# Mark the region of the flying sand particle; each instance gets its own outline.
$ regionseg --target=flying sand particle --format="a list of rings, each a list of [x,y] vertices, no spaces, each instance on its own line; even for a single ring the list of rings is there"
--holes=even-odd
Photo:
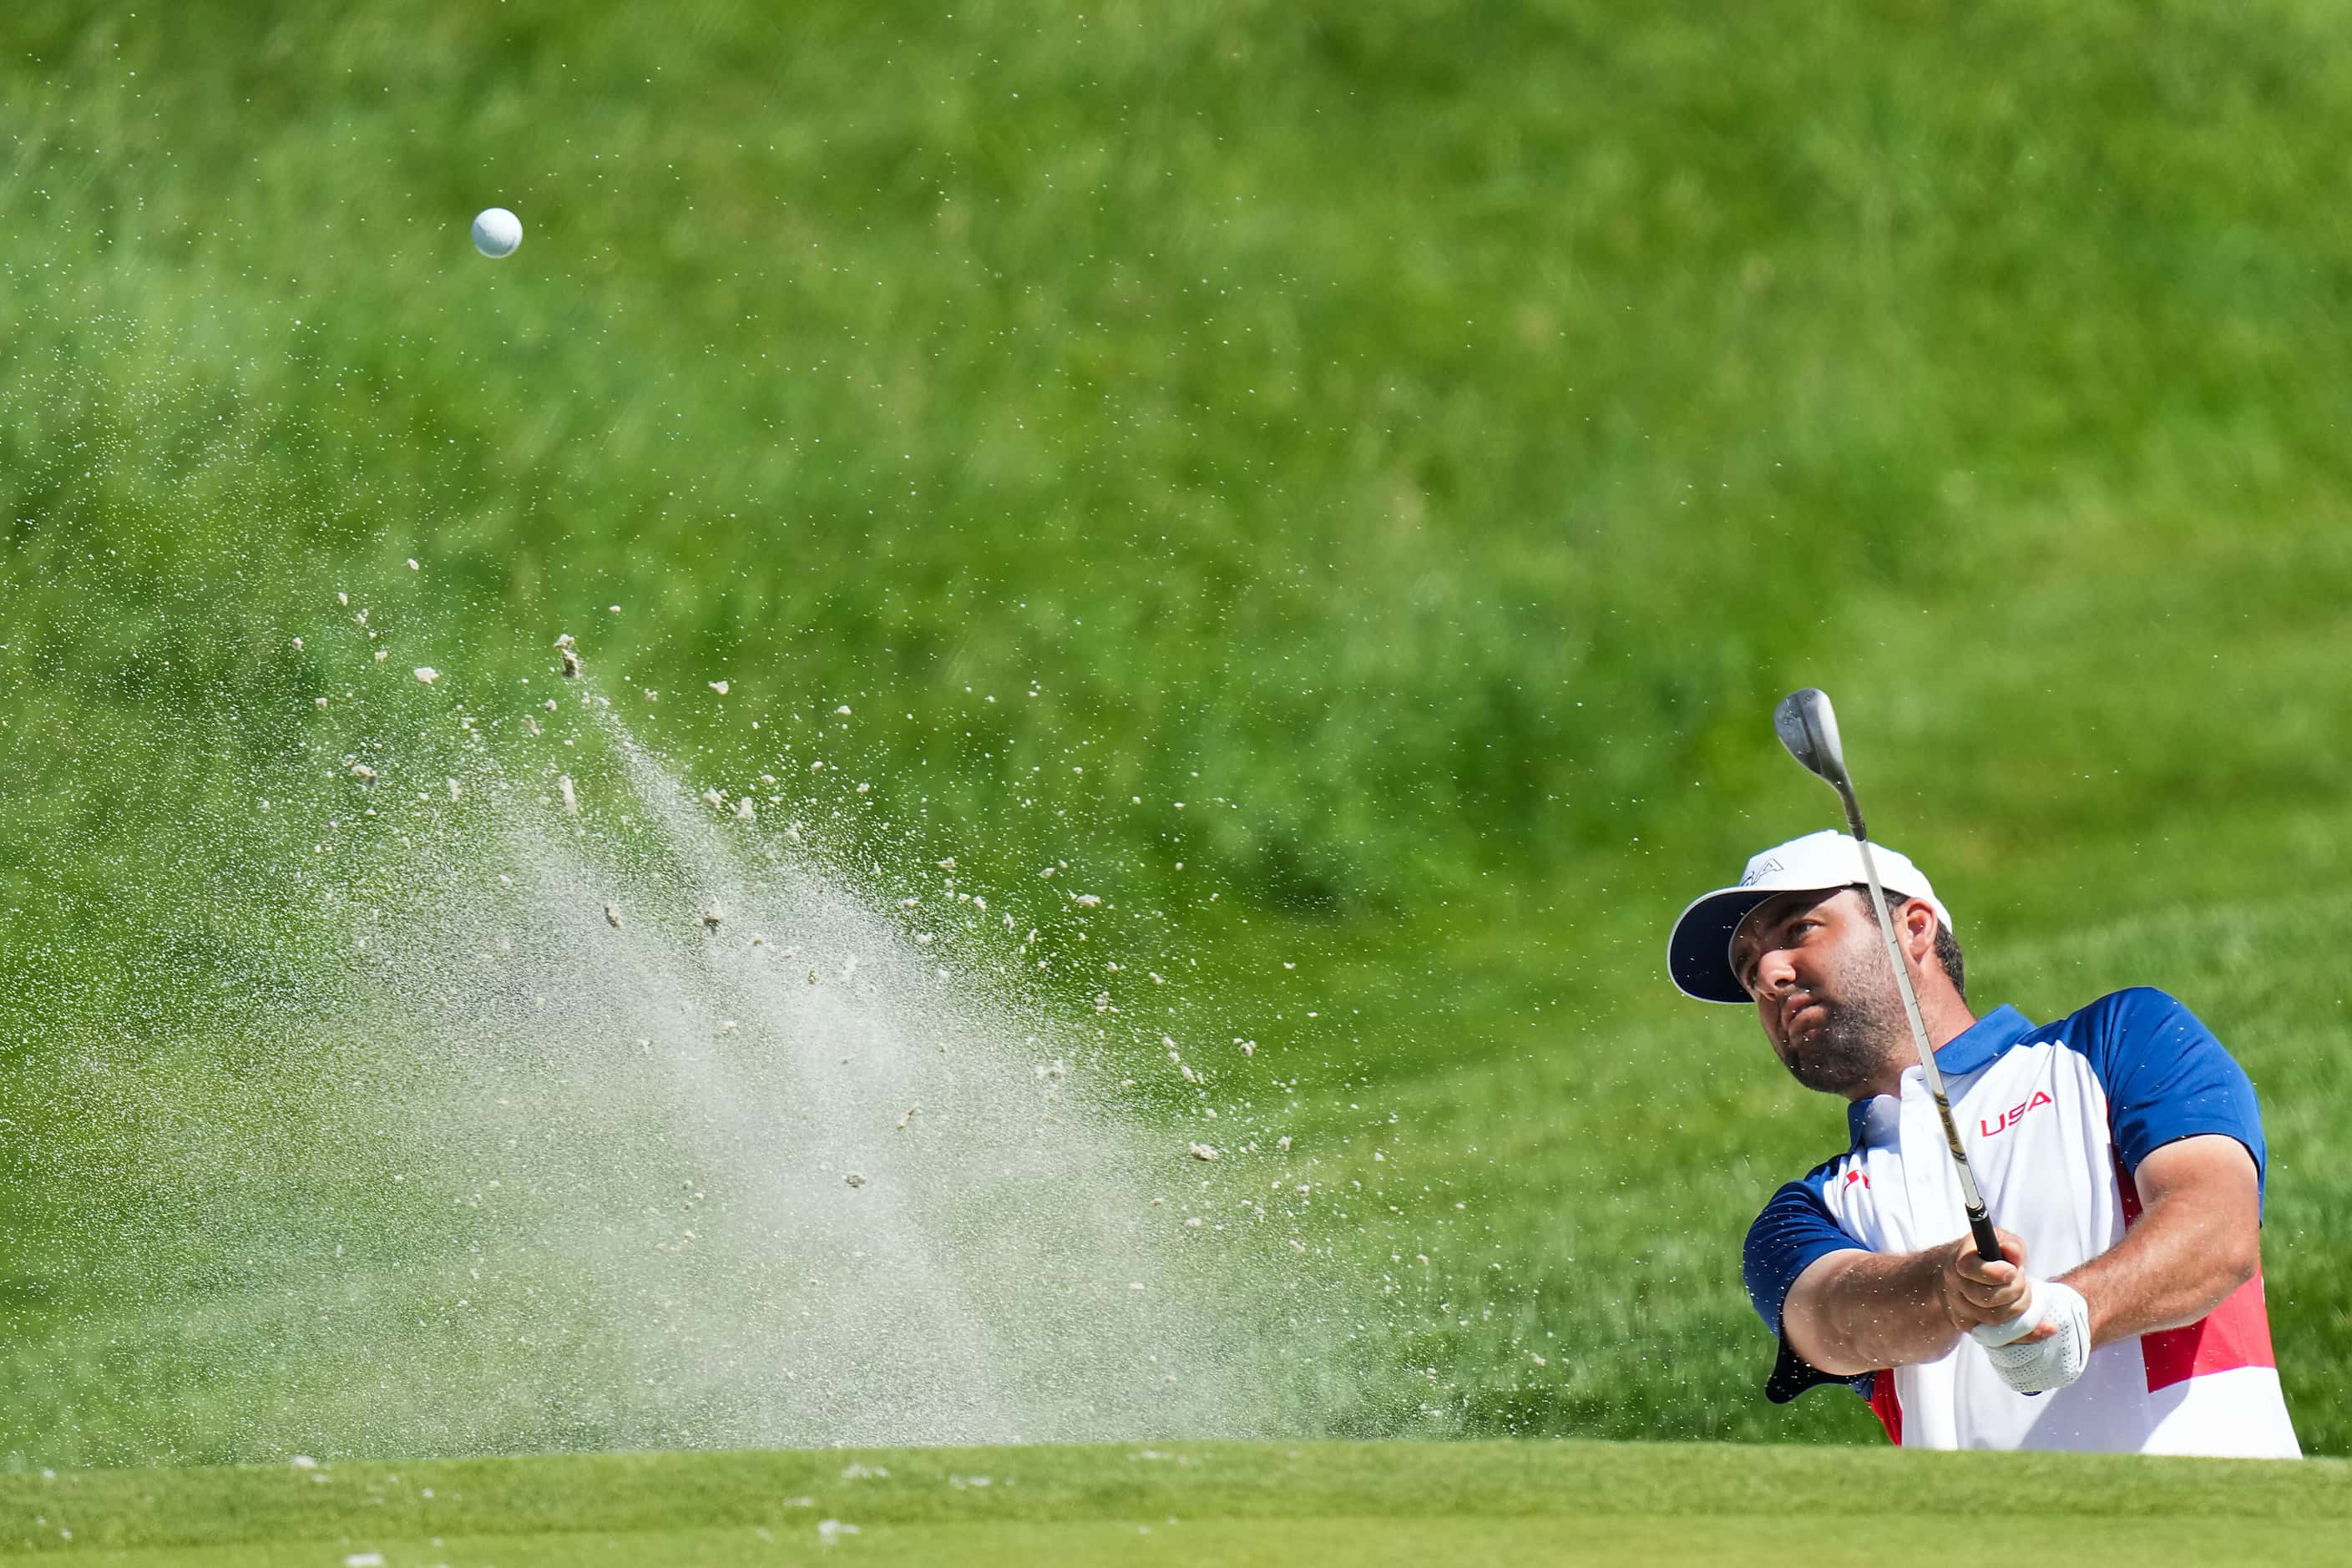
[[[712,903],[707,907],[698,919],[708,932],[716,933],[723,921],[723,911],[718,904]]]
[[[1190,1142],[1188,1146],[1188,1152],[1192,1158],[1204,1162],[1213,1161],[1219,1157],[1218,1152],[1213,1147],[1202,1142]]]
[[[623,917],[616,906],[608,902],[604,905],[604,915],[609,926],[616,930],[623,928]]]
[[[561,673],[564,679],[577,679],[581,672],[581,664],[572,634],[566,633],[559,636],[554,645],[561,660]],[[652,700],[653,692],[647,691],[647,699]]]
[[[861,1187],[867,1184],[867,1178],[861,1173],[852,1173],[845,1175],[845,1184],[854,1189]]]
[[[418,681],[428,686],[433,684],[438,679],[438,671],[431,666],[415,668],[414,674]]]
[[[722,679],[707,683],[717,695],[724,696],[728,694],[730,688],[730,684],[727,680]]]
[[[573,782],[568,774],[559,775],[557,784],[567,814],[577,815],[580,810],[574,789]]]

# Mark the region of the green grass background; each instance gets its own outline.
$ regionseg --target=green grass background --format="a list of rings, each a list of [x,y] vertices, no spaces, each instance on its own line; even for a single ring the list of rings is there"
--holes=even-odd
[[[310,698],[366,670],[314,635],[338,587],[479,691],[539,670],[566,628],[622,686],[662,690],[630,723],[688,769],[745,756],[745,723],[857,705],[833,753],[893,824],[875,843],[1007,884],[1066,858],[1200,963],[1186,1000],[1302,1082],[1300,1126],[1394,1215],[1337,1237],[1378,1272],[1402,1243],[1449,1243],[1381,1394],[1442,1433],[1875,1441],[1858,1401],[1761,1402],[1767,1348],[1738,1284],[1738,1240],[1769,1188],[1838,1146],[1840,1111],[1784,1082],[1744,1016],[1681,1002],[1659,973],[1672,914],[1762,844],[1830,822],[1829,797],[1778,755],[1768,705],[1799,683],[1835,692],[1875,827],[1931,868],[1969,945],[1974,995],[2049,1017],[2126,983],[2172,989],[2241,1053],[2263,1096],[2273,1150],[2264,1259],[2283,1376],[2307,1447],[2352,1452],[2352,1183],[2334,1158],[2351,1103],[2343,998],[2352,463],[2346,453],[2352,60],[2336,12],[2316,4],[1523,5],[98,5],[29,0],[0,17],[0,1452],[16,1465],[159,1458],[158,1421],[181,1422],[183,1460],[256,1457],[233,1380],[163,1388],[86,1225],[140,1143],[52,1086],[100,1058],[198,1118],[235,1099],[197,1068],[228,976],[302,972],[304,917],[233,831],[253,779],[289,765]],[[524,248],[495,267],[467,247],[465,218],[494,201],[523,215]],[[232,1280],[166,1313],[237,1310]]]

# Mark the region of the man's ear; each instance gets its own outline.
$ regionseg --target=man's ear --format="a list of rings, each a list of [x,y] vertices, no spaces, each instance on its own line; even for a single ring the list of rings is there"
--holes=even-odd
[[[1915,959],[1922,963],[1934,952],[1936,933],[1938,922],[1933,908],[1923,900],[1914,898],[1907,900],[1904,907],[1904,922],[1907,946],[1916,948]]]

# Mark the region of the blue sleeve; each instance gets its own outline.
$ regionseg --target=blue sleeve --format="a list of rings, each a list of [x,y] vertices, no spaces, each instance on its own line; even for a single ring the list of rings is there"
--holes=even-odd
[[[1798,1278],[1816,1260],[1834,1251],[1858,1249],[1863,1246],[1837,1226],[1822,1196],[1822,1188],[1834,1162],[1815,1169],[1801,1180],[1782,1184],[1749,1227],[1743,1252],[1743,1273],[1751,1301],[1769,1330],[1780,1335],[1786,1296]]]
[[[1779,1342],[1777,1362],[1764,1386],[1769,1400],[1783,1405],[1813,1385],[1843,1382],[1866,1399],[1871,1393],[1873,1373],[1848,1380],[1820,1372],[1802,1360],[1790,1346],[1781,1323],[1786,1299],[1796,1279],[1816,1260],[1836,1251],[1864,1249],[1861,1244],[1838,1226],[1822,1199],[1822,1189],[1836,1164],[1834,1161],[1815,1168],[1804,1179],[1781,1185],[1749,1228],[1743,1251],[1743,1272],[1752,1304]]]
[[[2094,1026],[2081,1043],[2106,1096],[2115,1144],[2127,1177],[2155,1150],[2187,1137],[2219,1133],[2239,1140],[2255,1163],[2259,1195],[2266,1172],[2266,1152],[2255,1093],[2245,1072],[2206,1026],[2179,1001],[2157,989],[2137,988],[2114,994],[2084,1010]]]

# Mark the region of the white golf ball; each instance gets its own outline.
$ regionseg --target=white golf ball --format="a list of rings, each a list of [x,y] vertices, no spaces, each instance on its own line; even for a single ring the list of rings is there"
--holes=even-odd
[[[500,207],[491,207],[482,211],[473,220],[471,233],[473,243],[479,252],[488,258],[499,258],[511,255],[520,245],[522,237],[522,228],[520,218],[509,210]]]

